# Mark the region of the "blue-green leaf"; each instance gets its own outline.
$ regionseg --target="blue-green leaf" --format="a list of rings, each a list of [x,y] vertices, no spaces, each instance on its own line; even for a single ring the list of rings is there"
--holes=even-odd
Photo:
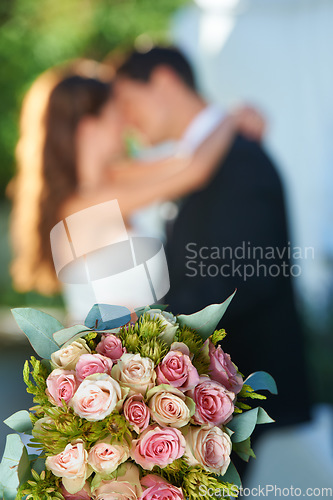
[[[31,469],[32,469],[40,475],[43,470],[45,470],[45,458],[38,456],[31,464]],[[29,457],[31,461],[31,456],[29,456]]]
[[[29,433],[31,432],[33,427],[30,419],[29,412],[25,410],[22,410],[15,413],[9,417],[5,420],[4,421],[5,424],[17,432],[22,433]]]
[[[196,329],[200,336],[205,340],[213,333],[228,307],[236,292],[236,291],[221,304],[213,304],[208,306],[200,311],[190,315],[180,315],[176,318],[181,327],[185,325],[187,326]]]
[[[232,442],[237,443],[244,441],[251,435],[254,429],[257,424],[271,423],[275,421],[270,418],[268,414],[262,408],[258,407],[235,416],[228,425],[228,428],[234,432],[231,437]]]
[[[251,440],[249,436],[246,440],[240,442],[234,443],[233,444],[233,451],[237,453],[244,461],[248,462],[250,457],[256,458],[254,452],[251,447]]]
[[[36,353],[43,358],[50,359],[52,353],[58,350],[60,348],[53,338],[53,334],[57,331],[64,328],[60,322],[51,316],[38,310],[29,308],[17,308],[12,310],[15,319],[19,326],[28,338]]]
[[[11,434],[7,436],[5,450],[0,466],[0,489],[2,492],[3,498],[15,500],[16,493],[19,486],[30,478],[31,473],[29,457],[26,449],[19,435],[17,434]]]
[[[226,482],[234,484],[238,487],[241,488],[242,486],[242,482],[237,470],[235,466],[231,461],[226,472],[223,476],[219,476],[218,479],[221,483]]]
[[[140,318],[140,316],[149,310],[153,309],[157,309],[161,311],[163,311],[167,309],[168,305],[160,304],[156,303],[148,306],[137,308],[135,310],[136,315],[137,313],[138,318]]]
[[[53,337],[56,343],[60,346],[70,341],[73,341],[87,334],[87,332],[91,330],[87,327],[83,325],[75,325],[68,328],[63,329],[58,331],[53,334]]]
[[[131,312],[127,307],[114,305],[104,304],[95,304],[90,311],[85,321],[85,326],[93,330],[97,331],[101,331],[118,328],[128,323],[131,319]]]
[[[254,391],[263,390],[267,390],[273,394],[278,394],[276,383],[273,377],[268,373],[264,371],[259,371],[252,374],[245,380],[245,384],[249,385]]]

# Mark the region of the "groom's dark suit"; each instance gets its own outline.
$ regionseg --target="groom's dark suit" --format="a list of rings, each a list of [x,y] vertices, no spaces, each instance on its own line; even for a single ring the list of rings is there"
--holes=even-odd
[[[303,341],[299,322],[296,312],[292,288],[288,255],[288,235],[282,186],[274,166],[258,144],[239,136],[209,185],[182,200],[178,217],[168,229],[167,254],[171,284],[171,290],[165,299],[174,313],[193,313],[211,303],[223,302],[237,288],[237,292],[220,325],[229,333],[223,343],[223,349],[232,355],[233,360],[245,375],[257,370],[266,370],[276,378],[280,396],[271,396],[264,406],[280,424],[298,422],[307,418],[308,404],[303,357]],[[254,275],[244,280],[244,265],[254,266]],[[264,256],[260,259],[260,249],[254,257],[246,252],[254,247],[263,248]],[[215,275],[222,264],[225,276]],[[194,252],[201,249],[203,257],[194,257]],[[205,267],[201,273],[198,265],[201,261]],[[252,268],[247,267],[248,273],[252,273]],[[246,255],[242,258],[243,247]],[[258,274],[257,265],[261,265]]]

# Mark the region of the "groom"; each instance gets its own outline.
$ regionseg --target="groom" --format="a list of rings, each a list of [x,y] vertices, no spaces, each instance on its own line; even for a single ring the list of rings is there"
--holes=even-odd
[[[301,333],[293,296],[290,263],[288,259],[288,237],[283,193],[280,180],[273,164],[259,144],[238,136],[210,183],[178,202],[178,215],[168,229],[166,248],[171,282],[171,289],[165,301],[175,313],[193,313],[209,304],[224,301],[237,287],[237,293],[220,325],[229,333],[223,343],[223,349],[233,354],[233,359],[246,375],[255,370],[268,370],[276,379],[280,397],[271,396],[265,406],[279,424],[290,424],[307,420],[308,409]],[[127,120],[155,145],[170,140],[178,141],[179,152],[190,152],[196,149],[223,119],[223,114],[214,106],[209,106],[198,93],[192,69],[182,54],[178,50],[170,48],[155,48],[145,53],[133,52],[119,69],[115,89],[116,97],[124,110]]]

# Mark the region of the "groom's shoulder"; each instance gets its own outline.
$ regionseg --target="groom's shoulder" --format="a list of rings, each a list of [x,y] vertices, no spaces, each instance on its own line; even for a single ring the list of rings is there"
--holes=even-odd
[[[244,183],[249,187],[254,184],[257,187],[267,187],[281,189],[281,181],[276,168],[271,158],[260,144],[256,141],[252,141],[238,134],[235,139],[233,144],[226,158],[222,161],[218,176],[223,184],[227,180],[231,183],[235,182],[240,183]]]

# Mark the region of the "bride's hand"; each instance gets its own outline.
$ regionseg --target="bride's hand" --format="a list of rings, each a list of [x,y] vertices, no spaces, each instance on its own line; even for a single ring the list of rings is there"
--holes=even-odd
[[[266,122],[262,114],[252,106],[242,106],[233,112],[232,115],[235,121],[235,124],[238,132],[242,134],[251,140],[261,141],[265,133],[266,129]]]

